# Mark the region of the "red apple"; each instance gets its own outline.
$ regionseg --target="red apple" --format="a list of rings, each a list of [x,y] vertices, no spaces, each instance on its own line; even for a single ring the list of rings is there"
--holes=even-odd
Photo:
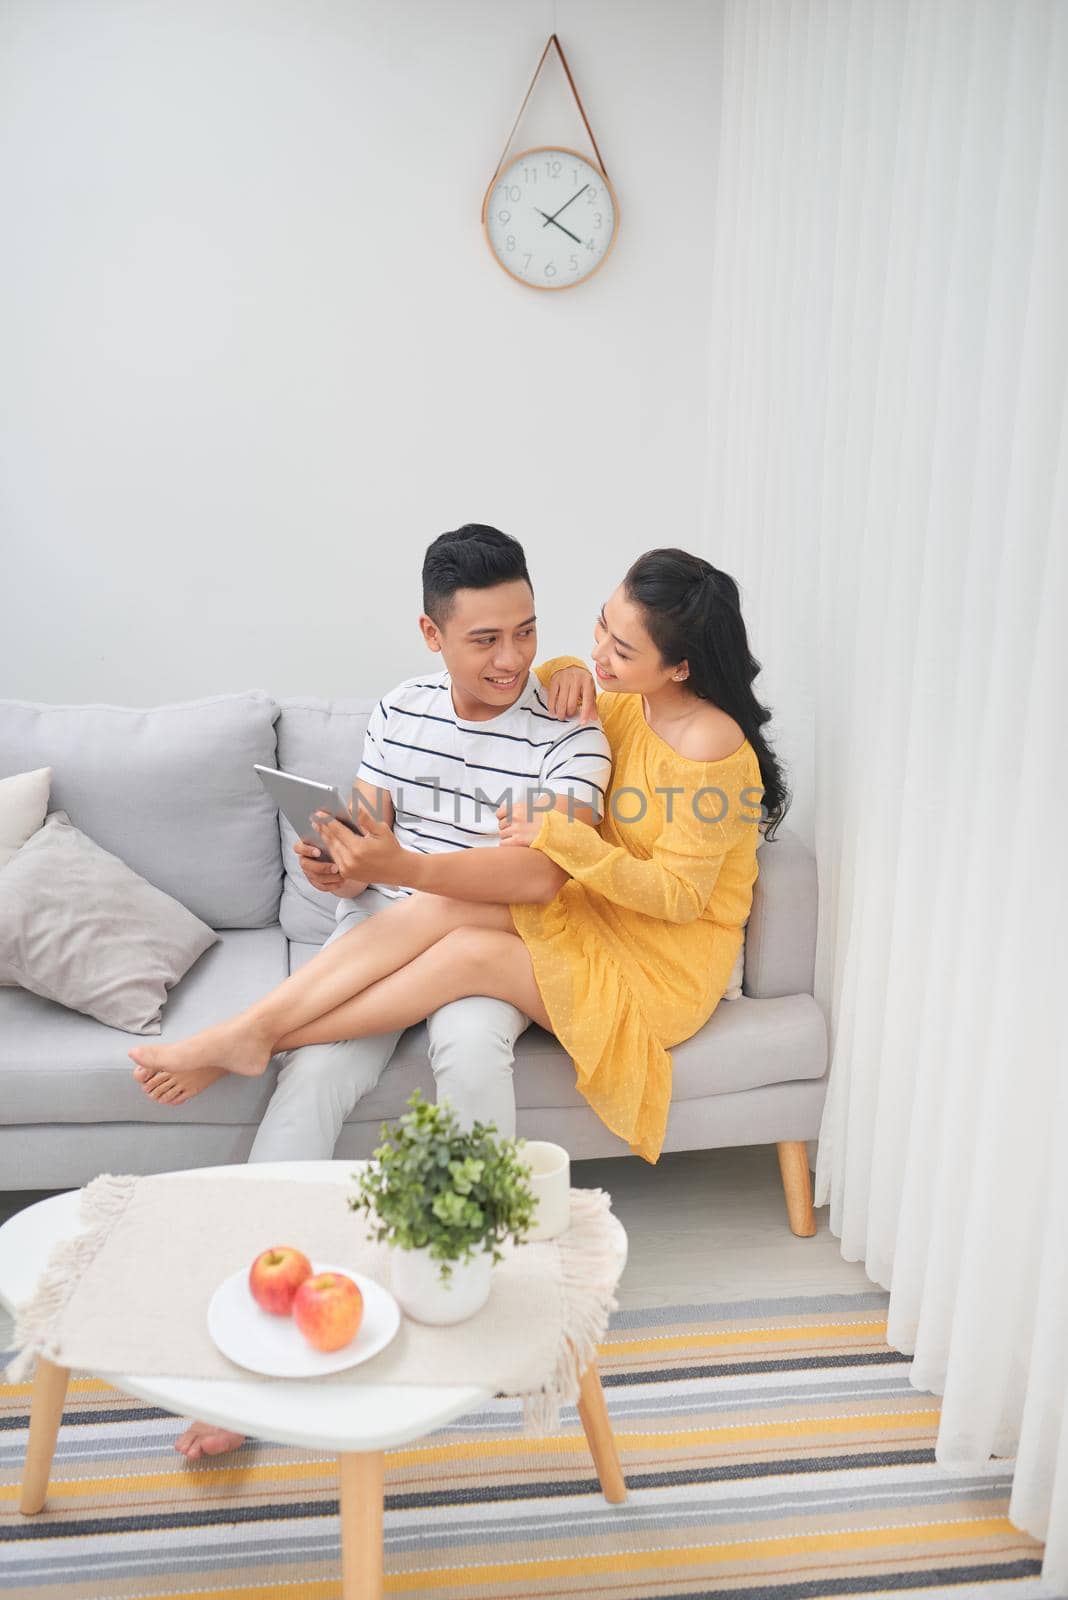
[[[294,1296],[302,1283],[313,1274],[312,1262],[300,1251],[293,1246],[276,1246],[262,1252],[255,1260],[250,1268],[248,1281],[250,1291],[260,1307],[273,1314],[283,1316],[291,1314]]]
[[[316,1349],[327,1352],[338,1350],[352,1341],[362,1321],[364,1302],[359,1286],[346,1275],[336,1272],[324,1272],[308,1278],[301,1284],[293,1300],[293,1318],[302,1335]]]

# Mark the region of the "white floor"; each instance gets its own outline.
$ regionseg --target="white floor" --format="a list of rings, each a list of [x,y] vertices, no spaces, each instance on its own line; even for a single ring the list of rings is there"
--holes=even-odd
[[[638,1307],[677,1303],[696,1303],[790,1294],[816,1294],[874,1287],[860,1263],[844,1262],[828,1225],[828,1207],[816,1210],[817,1235],[803,1240],[790,1232],[774,1145],[664,1156],[654,1168],[631,1156],[574,1165],[573,1180],[578,1186],[607,1188],[630,1239],[629,1262],[618,1296],[621,1306]],[[0,1222],[41,1195],[17,1192],[0,1195]],[[0,1351],[10,1347],[11,1320],[0,1311]]]
[[[628,1265],[618,1296],[621,1306],[634,1307],[793,1294],[814,1294],[876,1288],[860,1264],[842,1260],[838,1239],[829,1231],[827,1206],[816,1210],[817,1234],[802,1240],[789,1230],[775,1146],[760,1146],[664,1156],[654,1168],[634,1157],[583,1163],[575,1168],[579,1184],[607,1188],[630,1239]]]

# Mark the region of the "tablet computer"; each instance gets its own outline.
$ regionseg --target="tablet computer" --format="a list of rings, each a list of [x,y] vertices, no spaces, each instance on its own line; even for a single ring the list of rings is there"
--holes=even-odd
[[[255,763],[254,769],[270,795],[301,839],[318,847],[322,851],[319,860],[330,863],[333,859],[325,843],[312,824],[312,815],[319,810],[327,811],[357,835],[364,832],[353,820],[336,787],[290,774]]]

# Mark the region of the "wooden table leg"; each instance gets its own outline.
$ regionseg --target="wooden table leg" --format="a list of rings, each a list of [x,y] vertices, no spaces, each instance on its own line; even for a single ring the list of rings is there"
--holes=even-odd
[[[381,1600],[383,1588],[384,1451],[342,1453],[339,1458],[342,1589],[342,1600]]]
[[[578,1401],[578,1410],[605,1499],[611,1503],[621,1503],[626,1499],[627,1491],[596,1363],[591,1362],[582,1377]]]
[[[30,1516],[40,1511],[44,1504],[70,1373],[69,1369],[57,1365],[39,1355],[32,1394],[28,1442],[21,1487],[20,1512]]]

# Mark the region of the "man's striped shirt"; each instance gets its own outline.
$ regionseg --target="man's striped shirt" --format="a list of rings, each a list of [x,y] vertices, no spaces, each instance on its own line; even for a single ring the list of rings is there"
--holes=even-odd
[[[406,680],[379,703],[369,718],[358,779],[389,791],[396,811],[394,831],[403,848],[428,853],[498,844],[497,807],[510,796],[518,810],[528,796],[547,790],[603,815],[611,769],[610,747],[599,722],[583,725],[577,720],[558,720],[549,713],[545,693],[532,671],[516,702],[485,722],[460,719],[453,705],[450,674],[445,671]],[[374,884],[387,895],[399,896],[412,891]]]

